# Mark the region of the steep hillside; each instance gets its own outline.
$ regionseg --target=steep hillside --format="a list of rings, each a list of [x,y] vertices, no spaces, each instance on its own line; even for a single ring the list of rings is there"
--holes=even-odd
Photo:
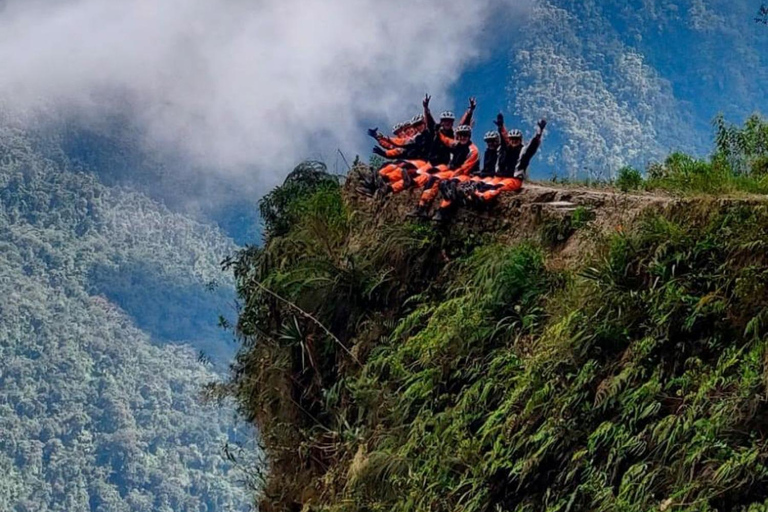
[[[355,172],[343,187],[302,169],[266,200],[273,208],[266,247],[244,249],[232,262],[243,306],[238,325],[243,344],[227,392],[237,396],[242,414],[258,425],[270,460],[270,474],[260,501],[262,511],[392,511],[539,511],[762,510],[768,503],[768,434],[765,430],[768,273],[764,236],[768,223],[768,203],[761,196],[675,196],[659,191],[624,194],[614,189],[530,186],[486,212],[461,212],[451,224],[439,225],[403,220],[415,199],[404,194],[381,204],[355,194]],[[689,161],[679,168],[675,156],[655,171],[653,187],[664,188],[684,167],[689,188],[700,182],[690,165],[716,183],[717,167]]]
[[[235,246],[217,231],[170,212],[141,195],[101,185],[93,176],[76,172],[39,151],[36,138],[5,126],[0,131],[0,400],[0,510],[19,512],[65,511],[70,512],[198,512],[206,510],[247,510],[250,501],[237,473],[221,451],[225,443],[238,437],[230,410],[200,405],[201,386],[218,378],[214,371],[198,362],[197,350],[205,350],[213,360],[225,361],[233,349],[215,323],[232,295],[232,283],[218,271],[219,262]],[[213,281],[219,281],[218,289],[207,291]]]
[[[57,241],[50,251],[59,258],[72,258],[72,276],[93,294],[104,295],[129,313],[139,327],[148,332],[159,342],[188,343],[205,352],[214,360],[224,363],[232,356],[233,349],[224,332],[217,328],[218,315],[230,311],[229,301],[232,297],[231,279],[220,271],[219,262],[236,248],[235,244],[217,230],[170,211],[139,193],[104,186],[91,174],[75,171],[64,154],[37,134],[2,126],[0,130],[0,211],[9,225],[21,227],[43,239]]]
[[[643,165],[676,150],[702,155],[708,151],[712,118],[720,112],[732,121],[741,121],[763,104],[768,90],[768,61],[763,50],[768,42],[768,30],[753,21],[761,2],[710,0],[544,0],[535,2],[523,36],[513,39],[509,65],[509,111],[521,114],[521,127],[531,126],[542,116],[553,122],[550,137],[534,170],[542,178],[556,172],[563,176],[612,176],[622,165]],[[721,64],[730,62],[726,71]]]

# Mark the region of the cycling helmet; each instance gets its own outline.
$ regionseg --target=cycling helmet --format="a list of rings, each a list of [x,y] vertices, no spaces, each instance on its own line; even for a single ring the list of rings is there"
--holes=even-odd
[[[401,122],[399,122],[394,125],[392,129],[392,132],[395,133],[402,129],[406,127],[406,124]]]
[[[500,136],[499,132],[495,131],[490,131],[485,133],[484,138],[485,141],[495,140],[499,141],[500,140]]]
[[[510,138],[517,138],[522,139],[522,134],[521,130],[517,129],[513,129],[508,132],[509,139]]]
[[[446,119],[447,120],[455,120],[455,116],[453,112],[449,111],[445,111],[441,113],[440,118],[442,120]]]
[[[456,134],[464,133],[467,134],[471,134],[471,127],[468,125],[460,125],[455,129]]]
[[[416,125],[425,122],[424,115],[422,114],[416,114],[411,120],[411,125]]]

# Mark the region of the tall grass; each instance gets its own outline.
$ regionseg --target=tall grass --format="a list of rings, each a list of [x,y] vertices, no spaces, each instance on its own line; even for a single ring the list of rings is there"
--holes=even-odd
[[[226,391],[237,398],[242,413],[258,424],[270,461],[270,478],[259,503],[263,511],[605,511],[756,511],[768,508],[768,241],[768,207],[751,204],[725,206],[712,200],[682,212],[645,215],[633,228],[597,239],[590,257],[569,271],[553,271],[546,263],[552,243],[503,245],[487,239],[469,243],[463,234],[407,223],[382,227],[361,221],[349,208],[340,189],[322,179],[286,198],[274,220],[283,227],[271,235],[263,249],[246,249],[230,262],[237,276],[242,307],[238,329],[243,344]],[[733,154],[722,153],[706,163],[677,153],[651,172],[643,186],[695,193],[761,193],[766,187],[753,159],[742,160],[752,167],[748,174],[733,173]]]

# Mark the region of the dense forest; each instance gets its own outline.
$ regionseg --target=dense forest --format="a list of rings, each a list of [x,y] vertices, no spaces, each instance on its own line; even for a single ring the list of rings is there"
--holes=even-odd
[[[203,349],[214,362],[226,362],[233,348],[217,325],[218,314],[226,314],[232,297],[232,283],[220,273],[219,263],[235,246],[218,231],[171,212],[138,193],[103,186],[92,174],[76,171],[55,143],[7,124],[0,129],[0,432],[0,510],[19,512],[63,511],[70,512],[194,512],[249,509],[250,497],[223,450],[225,443],[241,440],[231,410],[201,404],[201,386],[218,378],[213,366],[198,362],[198,351]]]
[[[760,511],[768,509],[768,388],[768,265],[765,236],[768,225],[768,122],[756,115],[740,128],[716,119],[716,146],[711,158],[701,159],[677,153],[641,172],[622,168],[615,183],[568,183],[561,186],[573,197],[608,192],[610,197],[553,217],[513,196],[493,210],[444,227],[401,220],[414,198],[398,196],[385,205],[372,205],[354,192],[355,172],[344,187],[319,164],[304,163],[261,203],[267,238],[265,246],[244,248],[231,261],[243,307],[237,326],[242,343],[230,381],[217,390],[237,398],[241,414],[258,425],[271,465],[260,499],[261,511],[550,511]],[[610,223],[599,214],[633,202],[653,206],[620,210]]]

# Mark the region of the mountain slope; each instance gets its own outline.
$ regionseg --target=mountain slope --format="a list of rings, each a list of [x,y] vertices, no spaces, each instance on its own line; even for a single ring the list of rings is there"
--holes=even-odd
[[[562,175],[587,175],[609,177],[624,165],[631,164],[640,167],[675,150],[703,155],[707,153],[711,121],[720,111],[732,122],[741,122],[761,104],[768,93],[768,59],[762,50],[768,42],[768,29],[753,22],[759,4],[747,0],[732,2],[716,0],[634,0],[627,2],[584,0],[545,0],[536,4],[523,37],[513,45],[510,64],[510,109],[524,118],[526,127],[543,115],[551,121],[551,138],[542,149],[548,171],[555,171]],[[540,176],[549,174],[540,168]]]
[[[166,512],[247,509],[250,500],[222,452],[223,443],[236,439],[230,411],[199,404],[200,387],[218,376],[197,361],[196,349],[204,349],[222,361],[230,351],[214,322],[231,296],[231,284],[217,272],[219,263],[234,245],[214,230],[170,212],[139,194],[105,187],[89,174],[71,172],[61,161],[45,157],[36,136],[7,126],[0,130],[0,404],[0,467],[5,475],[0,484],[0,509],[9,511]],[[206,284],[218,279],[220,287],[207,293]]]
[[[764,168],[768,127],[763,121],[745,159],[754,165],[747,176],[728,166],[722,146],[710,162],[673,154],[644,182],[638,173],[634,186],[654,191],[625,194],[614,189],[527,186],[482,212],[463,207],[447,225],[403,220],[419,192],[398,194],[382,203],[357,193],[359,168],[341,188],[310,176],[303,188],[290,180],[273,195],[282,199],[264,248],[242,250],[233,262],[243,308],[237,325],[243,343],[228,387],[246,417],[258,424],[270,461],[270,474],[260,502],[263,511],[535,511],[759,511],[768,506],[768,433],[765,428],[768,333],[768,272],[764,236],[768,223],[768,200],[748,191],[768,189]],[[728,185],[734,196],[701,194],[700,186]]]

